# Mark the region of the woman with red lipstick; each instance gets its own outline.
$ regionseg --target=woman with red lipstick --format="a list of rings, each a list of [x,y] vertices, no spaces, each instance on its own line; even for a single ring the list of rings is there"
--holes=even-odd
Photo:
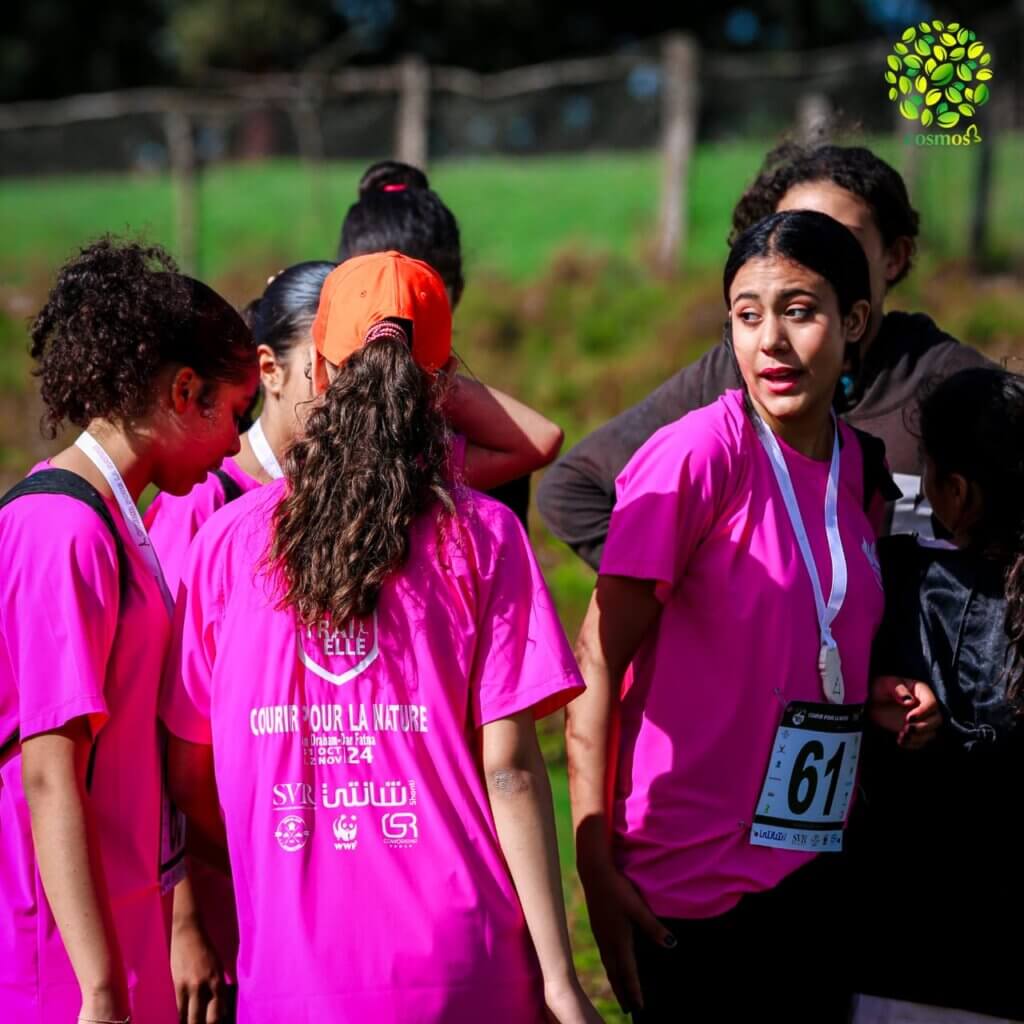
[[[842,962],[837,894],[820,885],[816,853],[839,851],[856,773],[871,646],[884,606],[874,544],[885,496],[865,482],[886,477],[879,446],[866,442],[832,410],[847,347],[863,334],[870,314],[870,281],[864,251],[847,228],[818,211],[790,211],[771,215],[737,238],[725,267],[726,333],[742,386],[659,431],[640,449],[617,480],[618,496],[594,595],[576,647],[588,690],[567,708],[567,744],[579,869],[602,958],[619,1001],[640,1021],[775,1019],[820,1022],[844,1019],[845,997],[834,979]],[[617,757],[607,755],[613,717],[621,717]],[[742,985],[720,986],[724,973],[742,973]],[[622,677],[631,664],[634,681],[620,700]],[[865,473],[865,461],[879,463],[876,474]],[[605,799],[613,778],[610,821]]]
[[[895,169],[865,147],[828,145],[803,147],[788,142],[767,154],[760,171],[733,210],[731,241],[762,218],[783,210],[817,210],[844,224],[861,244],[868,261],[872,309],[865,331],[846,353],[840,411],[846,422],[881,439],[901,494],[887,512],[887,532],[933,536],[933,519],[921,487],[922,465],[918,442],[905,423],[905,412],[914,410],[922,382],[941,379],[969,366],[992,365],[979,351],[957,342],[926,315],[887,308],[892,291],[911,272],[920,222],[902,178]],[[624,411],[578,443],[546,472],[537,492],[537,507],[550,530],[597,570],[616,496],[614,482],[636,450],[659,429],[740,385],[732,357],[723,345],[713,345],[699,360],[682,368],[638,404]]]

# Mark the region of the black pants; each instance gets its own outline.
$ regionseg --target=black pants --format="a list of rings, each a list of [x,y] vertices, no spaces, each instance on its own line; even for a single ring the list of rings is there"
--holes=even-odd
[[[845,887],[834,871],[834,858],[824,854],[767,892],[746,896],[729,912],[711,919],[661,919],[678,941],[674,949],[665,949],[638,932],[634,938],[644,1009],[633,1013],[634,1024],[692,1024],[766,1021],[772,1024],[845,1024],[850,1015],[850,998],[846,975],[849,910]]]

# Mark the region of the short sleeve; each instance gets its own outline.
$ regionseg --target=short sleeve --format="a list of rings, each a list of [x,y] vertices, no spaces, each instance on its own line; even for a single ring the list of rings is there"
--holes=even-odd
[[[471,703],[474,723],[478,726],[530,709],[537,719],[554,712],[583,691],[584,685],[551,597],[521,524],[510,510],[489,499],[477,498],[482,508],[477,527],[477,561],[480,602],[476,619],[477,643],[471,673]]]
[[[696,548],[711,529],[736,461],[726,437],[710,420],[718,411],[715,406],[695,412],[657,432],[636,454],[617,479],[617,496],[600,568],[601,574],[657,581],[660,599],[679,583]]]
[[[76,718],[86,717],[94,736],[109,717],[104,684],[118,625],[120,593],[119,568],[115,540],[96,512],[75,498],[59,495],[23,496],[7,506],[0,521],[0,546],[4,567],[0,593],[0,626],[18,696],[18,726],[22,739],[61,727]]]
[[[161,687],[159,710],[160,717],[171,733],[189,742],[208,745],[212,744],[211,719],[211,688],[216,652],[217,631],[223,610],[223,593],[218,561],[219,544],[213,543],[216,533],[204,528],[197,536],[188,555],[178,590],[171,643]]]

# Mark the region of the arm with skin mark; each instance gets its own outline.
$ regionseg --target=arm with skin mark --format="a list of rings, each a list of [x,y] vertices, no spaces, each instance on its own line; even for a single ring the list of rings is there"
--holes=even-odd
[[[540,963],[548,1010],[560,1024],[599,1024],[600,1019],[582,991],[574,969],[564,909],[551,790],[544,762],[539,747],[531,711],[524,712],[483,725],[482,762],[488,794],[499,842],[523,909],[525,919]]]
[[[76,718],[61,728],[24,739],[21,745],[23,785],[29,808],[36,859],[43,886],[82,995],[81,1016],[121,1020],[131,1011],[122,961],[111,913],[98,836],[85,789],[85,777],[92,739],[85,718]]]
[[[587,690],[566,708],[566,745],[578,868],[591,916],[591,925],[612,987],[623,1009],[643,1006],[631,936],[634,924],[647,932],[656,943],[670,946],[675,942],[613,862],[607,804],[610,765],[609,746],[614,711],[624,674],[646,633],[652,628],[661,612],[653,581],[601,575],[598,581],[576,644],[576,656]]]
[[[535,410],[507,394],[480,382],[456,374],[446,404],[448,419],[452,427],[467,438],[465,477],[468,484],[476,489],[487,490],[535,471],[550,463],[558,455],[563,439],[562,429]]]

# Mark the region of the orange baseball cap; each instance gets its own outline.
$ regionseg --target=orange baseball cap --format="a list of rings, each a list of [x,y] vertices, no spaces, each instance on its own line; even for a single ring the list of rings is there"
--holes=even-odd
[[[451,308],[442,278],[427,263],[406,256],[394,250],[354,257],[342,263],[328,275],[322,288],[318,310],[312,326],[312,334],[317,350],[331,363],[338,365],[364,346],[368,332],[376,323],[394,318],[412,322],[412,355],[415,363],[431,373],[447,364],[451,354]]]

